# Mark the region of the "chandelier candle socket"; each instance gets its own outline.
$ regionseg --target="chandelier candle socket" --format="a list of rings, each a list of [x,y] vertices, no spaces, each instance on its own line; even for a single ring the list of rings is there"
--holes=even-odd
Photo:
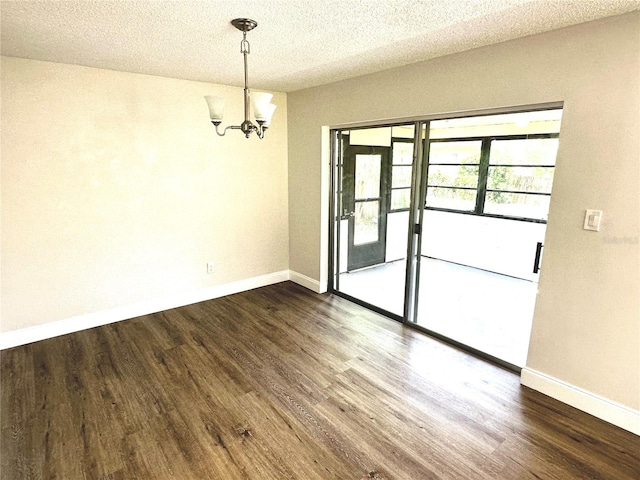
[[[257,22],[251,19],[240,18],[230,21],[234,27],[243,32],[243,39],[241,42],[241,50],[244,60],[244,120],[241,125],[234,125],[226,127],[221,133],[218,128],[222,122],[225,103],[224,97],[210,96],[204,96],[209,108],[211,122],[215,126],[217,135],[224,136],[227,130],[232,129],[240,129],[248,139],[253,131],[261,140],[264,136],[265,131],[269,126],[276,107],[271,101],[273,95],[268,93],[260,92],[251,93],[248,87],[248,75],[247,56],[250,52],[250,45],[246,38],[248,32],[257,26]],[[250,105],[251,105],[257,125],[251,122],[250,117]]]

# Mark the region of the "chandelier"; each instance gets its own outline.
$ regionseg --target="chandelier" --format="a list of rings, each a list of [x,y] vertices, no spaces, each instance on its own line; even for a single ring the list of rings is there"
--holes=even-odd
[[[231,23],[234,27],[243,32],[243,38],[240,45],[240,50],[244,58],[244,121],[239,125],[235,125],[227,126],[221,133],[219,128],[222,122],[225,101],[223,97],[211,96],[205,96],[209,109],[211,122],[215,127],[216,133],[223,137],[228,129],[236,129],[241,130],[248,139],[253,131],[261,140],[264,136],[265,130],[269,127],[276,105],[271,104],[272,94],[261,92],[257,92],[251,93],[248,87],[248,77],[247,56],[250,52],[250,46],[247,40],[247,33],[257,26],[257,22],[253,20],[245,18],[238,18],[231,21]],[[252,106],[256,124],[250,121],[250,105]]]

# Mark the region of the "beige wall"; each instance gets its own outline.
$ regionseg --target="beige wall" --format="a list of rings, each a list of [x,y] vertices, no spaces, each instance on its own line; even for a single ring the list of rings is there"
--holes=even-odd
[[[640,14],[635,13],[525,38],[316,88],[290,93],[288,97],[289,113],[289,183],[290,269],[316,279],[321,279],[324,222],[323,184],[327,169],[322,159],[322,126],[460,111],[560,101],[565,102],[559,152],[530,351],[527,367],[636,410],[640,409],[640,241]],[[600,233],[581,230],[585,208],[604,209],[604,223]]]
[[[238,88],[21,59],[2,57],[1,111],[2,211],[2,332],[135,304],[288,269],[288,240],[286,94],[276,94],[274,101],[280,106],[265,140],[245,139],[237,130],[219,138],[210,123],[203,94],[219,94],[228,97],[228,122],[239,123],[242,112],[242,89]],[[205,265],[208,260],[215,261],[215,273],[207,276]]]

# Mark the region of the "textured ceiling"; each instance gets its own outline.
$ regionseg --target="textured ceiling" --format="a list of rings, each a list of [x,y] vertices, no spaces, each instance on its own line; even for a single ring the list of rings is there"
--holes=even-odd
[[[239,46],[242,35],[228,22],[235,17],[247,17],[256,20],[259,26],[250,33],[249,78],[251,87],[280,91],[290,91],[344,79],[494,43],[640,9],[640,0],[318,0],[314,1],[294,0],[105,0],[22,1],[2,0],[0,6],[2,55],[240,86],[243,82],[242,61]]]

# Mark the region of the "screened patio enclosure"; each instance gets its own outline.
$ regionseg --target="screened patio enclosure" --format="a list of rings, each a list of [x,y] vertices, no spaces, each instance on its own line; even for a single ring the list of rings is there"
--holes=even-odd
[[[526,358],[551,195],[562,112],[561,108],[546,108],[537,110],[332,130],[332,209],[330,290],[398,320],[515,369],[524,365]]]

